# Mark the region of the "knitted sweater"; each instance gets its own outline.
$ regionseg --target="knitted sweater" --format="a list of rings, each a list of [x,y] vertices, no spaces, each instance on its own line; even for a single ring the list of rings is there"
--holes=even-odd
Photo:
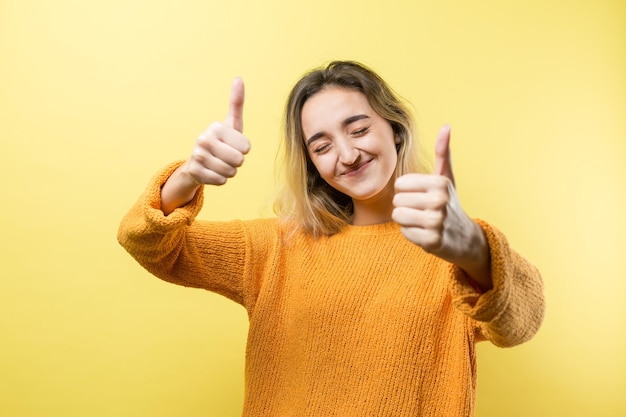
[[[473,415],[476,389],[476,342],[486,339],[499,346],[512,346],[528,340],[537,332],[543,318],[544,306],[541,277],[537,270],[509,247],[503,234],[485,222],[478,221],[487,236],[491,254],[493,289],[483,294],[477,293],[459,268],[425,252],[402,236],[398,225],[392,222],[368,226],[348,226],[334,236],[317,238],[295,231],[279,219],[221,222],[194,220],[202,205],[202,191],[187,205],[166,216],[160,211],[160,188],[177,165],[173,165],[158,174],[122,222],[118,234],[119,241],[138,262],[157,277],[180,285],[203,288],[223,295],[244,306],[250,321],[246,354],[244,416],[429,416],[464,417]]]

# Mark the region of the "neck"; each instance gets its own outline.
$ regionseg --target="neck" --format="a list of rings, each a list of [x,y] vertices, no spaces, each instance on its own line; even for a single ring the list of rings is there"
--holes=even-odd
[[[378,211],[363,210],[358,213],[355,206],[355,211],[352,224],[356,226],[361,226],[377,224],[385,223],[391,221],[391,209],[386,213],[382,213]]]
[[[381,195],[369,200],[357,200],[353,199],[353,204],[354,212],[352,224],[356,226],[361,226],[385,223],[392,220],[393,205],[392,201],[393,201],[394,192],[393,187],[386,189]]]

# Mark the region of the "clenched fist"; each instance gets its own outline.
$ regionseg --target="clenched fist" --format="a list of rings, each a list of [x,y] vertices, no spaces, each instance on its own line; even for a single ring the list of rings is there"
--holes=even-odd
[[[243,164],[245,155],[249,152],[251,146],[249,141],[243,134],[243,108],[245,96],[243,80],[236,78],[233,82],[230,98],[228,115],[224,121],[212,123],[197,139],[191,157],[175,171],[162,188],[161,195],[161,209],[166,215],[190,201],[194,196],[200,186],[207,184],[214,185],[223,185],[230,178],[235,176],[239,167]]]
[[[395,183],[394,210],[391,218],[401,226],[402,233],[407,239],[430,253],[459,266],[484,290],[491,288],[491,280],[489,268],[489,251],[483,231],[463,210],[456,192],[449,145],[450,141],[450,126],[444,126],[439,133],[435,148],[435,171],[433,175],[421,174],[407,174],[397,179]]]

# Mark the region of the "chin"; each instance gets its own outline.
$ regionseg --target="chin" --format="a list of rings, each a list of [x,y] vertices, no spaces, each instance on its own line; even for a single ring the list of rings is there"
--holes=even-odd
[[[378,200],[386,195],[385,191],[386,190],[383,189],[379,190],[374,190],[369,192],[353,193],[345,193],[354,200],[360,201],[377,200]]]

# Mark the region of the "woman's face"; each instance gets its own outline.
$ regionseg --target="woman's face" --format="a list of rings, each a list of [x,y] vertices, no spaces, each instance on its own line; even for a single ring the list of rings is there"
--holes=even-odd
[[[359,91],[334,87],[328,87],[309,98],[303,106],[301,115],[305,144],[311,159],[322,178],[335,189],[349,196],[356,202],[376,201],[385,196],[393,198],[393,176],[397,162],[396,143],[391,125],[374,111],[365,96]]]

